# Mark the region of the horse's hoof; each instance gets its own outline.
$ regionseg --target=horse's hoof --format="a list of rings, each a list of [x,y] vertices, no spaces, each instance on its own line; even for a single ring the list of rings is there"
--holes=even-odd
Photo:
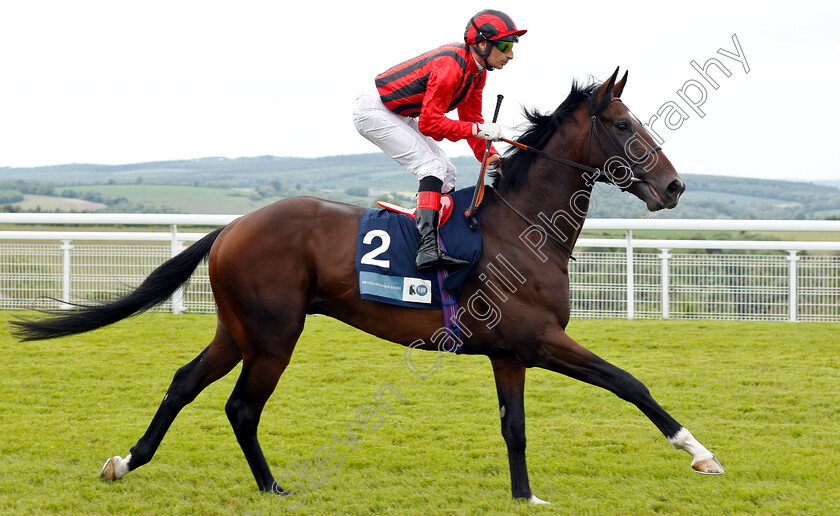
[[[718,460],[714,456],[708,459],[702,460],[692,464],[692,468],[697,472],[702,474],[715,475],[724,474],[724,469]]]
[[[532,494],[528,501],[530,503],[528,504],[537,505],[549,504],[551,503],[540,499],[534,495]]]
[[[116,461],[116,457],[111,457],[113,458],[109,458],[103,466],[100,473],[100,478],[104,480],[110,480],[112,481],[117,479],[116,471],[115,467]]]

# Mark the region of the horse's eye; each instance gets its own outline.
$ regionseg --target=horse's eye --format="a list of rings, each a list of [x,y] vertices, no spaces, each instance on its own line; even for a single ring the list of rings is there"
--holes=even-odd
[[[630,125],[629,123],[625,121],[621,121],[616,124],[617,129],[621,131],[626,131],[630,129]]]

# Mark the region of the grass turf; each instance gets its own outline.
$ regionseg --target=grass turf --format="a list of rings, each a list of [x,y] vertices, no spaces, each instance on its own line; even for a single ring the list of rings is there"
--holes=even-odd
[[[839,325],[746,322],[574,320],[568,332],[599,355],[634,374],[650,388],[655,398],[719,457],[728,473],[717,478],[692,473],[689,454],[674,450],[638,409],[604,391],[547,371],[529,370],[526,391],[529,472],[534,493],[553,504],[537,508],[510,500],[509,475],[491,369],[485,357],[445,357],[432,375],[423,380],[410,372],[404,362],[405,348],[383,342],[326,317],[311,317],[288,368],[262,414],[260,441],[275,475],[291,474],[283,485],[301,484],[309,493],[294,514],[440,514],[531,513],[594,514],[715,513],[747,514],[838,513],[840,416],[836,396],[840,386]],[[299,500],[259,493],[223,411],[240,367],[211,386],[180,413],[152,462],[114,483],[98,480],[99,467],[110,455],[125,455],[146,429],[177,368],[191,360],[212,339],[214,316],[149,314],[85,335],[45,342],[17,343],[4,331],[0,338],[5,357],[0,363],[0,513],[133,514],[285,514]],[[406,403],[389,393],[393,415],[380,409],[363,432],[355,418],[385,383],[399,390]],[[310,482],[294,470],[311,462],[323,445],[332,445],[340,455],[331,457],[332,472],[315,474]],[[431,368],[437,355],[415,351],[411,358],[418,368]],[[331,438],[350,440],[348,425],[357,441],[354,450]],[[0,312],[0,322],[16,313]]]

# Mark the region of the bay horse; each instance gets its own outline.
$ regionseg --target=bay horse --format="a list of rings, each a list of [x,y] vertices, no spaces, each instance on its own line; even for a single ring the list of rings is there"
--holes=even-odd
[[[482,253],[478,263],[462,286],[460,303],[473,309],[459,313],[463,353],[487,355],[492,365],[499,402],[502,434],[507,447],[513,497],[545,504],[531,492],[526,464],[524,393],[526,367],[542,367],[605,389],[638,407],[675,447],[691,454],[693,470],[708,474],[724,473],[718,459],[657,403],[642,382],[581,346],[564,331],[570,319],[569,258],[584,221],[595,181],[614,182],[643,201],[650,211],[675,207],[685,186],[669,160],[621,100],[628,73],[616,82],[618,68],[608,81],[584,86],[574,82],[567,98],[550,115],[526,110],[530,125],[503,161],[481,206]],[[285,494],[274,479],[256,436],[260,415],[292,355],[308,314],[326,314],[378,337],[413,348],[439,351],[440,343],[428,339],[440,329],[440,311],[418,310],[361,299],[354,263],[358,224],[364,208],[301,196],[283,200],[246,215],[214,231],[156,269],[135,289],[113,301],[51,312],[45,319],[13,321],[15,335],[24,340],[46,339],[91,331],[161,304],[188,280],[200,263],[208,258],[210,282],[217,307],[217,330],[211,342],[196,358],[178,370],[147,430],[125,458],[110,457],[101,471],[102,478],[115,480],[150,461],[177,414],[205,388],[243,362],[241,373],[224,408],[260,490]],[[516,271],[518,281],[504,290],[479,271],[494,270],[492,261],[500,257]],[[608,170],[617,160],[624,162],[622,181]],[[488,324],[491,303],[504,309]],[[496,302],[486,293],[495,292]]]

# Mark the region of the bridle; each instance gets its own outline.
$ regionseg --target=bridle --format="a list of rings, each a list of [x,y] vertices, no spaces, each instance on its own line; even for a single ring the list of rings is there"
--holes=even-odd
[[[611,173],[589,166],[589,158],[592,135],[594,133],[605,155],[610,156],[607,160],[608,164],[613,158],[618,158],[622,164],[629,164],[629,179],[629,184],[644,181],[635,176],[635,167],[644,162],[652,155],[661,150],[661,146],[657,145],[649,150],[639,159],[631,159],[623,152],[623,148],[609,132],[603,122],[598,116],[598,112],[590,110],[590,126],[587,138],[586,164],[581,164],[505,138],[500,139],[502,141],[552,161],[570,166],[593,175],[593,179],[596,180],[603,175],[611,182]],[[537,226],[530,218],[517,209],[494,188],[494,193],[506,206],[532,226]],[[575,260],[572,250],[567,244],[547,231],[542,231],[548,238],[559,245],[567,251],[571,260]],[[612,147],[617,151],[617,155],[611,155],[601,135],[602,131]],[[620,97],[612,97],[603,110],[613,102],[621,102]]]
[[[605,155],[610,156],[610,152],[606,147],[599,131],[599,126],[613,148],[618,152],[618,156],[612,156],[608,158],[607,163],[617,157],[624,164],[629,164],[629,180],[630,184],[643,181],[635,176],[635,169],[638,165],[647,161],[650,156],[661,150],[661,146],[657,145],[646,152],[638,159],[631,159],[623,150],[622,145],[607,131],[603,122],[597,115],[597,113],[592,113],[590,117],[590,128],[587,140],[587,146],[586,161],[588,165],[591,139],[592,132],[594,132]],[[621,102],[620,97],[612,97],[607,106],[614,102]],[[609,172],[605,171],[600,171],[600,173],[605,175],[610,178]],[[615,181],[611,181],[615,185]]]
[[[609,156],[607,163],[616,158],[623,164],[630,164],[626,168],[630,171],[629,184],[644,181],[635,176],[635,168],[640,164],[646,162],[650,156],[661,150],[661,146],[657,145],[646,152],[638,159],[631,159],[623,152],[623,148],[607,130],[602,120],[598,117],[598,113],[590,113],[590,125],[587,139],[586,164],[578,163],[508,139],[502,137],[501,141],[538,155],[549,160],[564,164],[592,174],[594,179],[604,176],[610,179],[610,173],[588,165],[592,135],[594,133],[605,155]],[[611,155],[601,135],[602,131],[617,154]],[[607,106],[613,102],[621,102],[620,97],[612,97]]]

